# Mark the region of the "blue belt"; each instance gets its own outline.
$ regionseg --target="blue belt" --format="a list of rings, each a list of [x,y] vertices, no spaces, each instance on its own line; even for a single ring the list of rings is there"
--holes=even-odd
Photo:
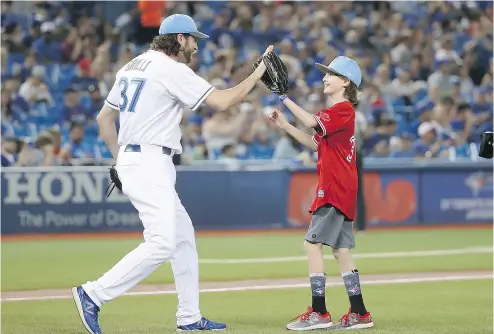
[[[128,145],[126,145],[124,152],[141,152],[141,147],[140,145],[130,144]],[[162,153],[171,156],[173,153],[174,155],[174,150],[167,147],[162,147]]]

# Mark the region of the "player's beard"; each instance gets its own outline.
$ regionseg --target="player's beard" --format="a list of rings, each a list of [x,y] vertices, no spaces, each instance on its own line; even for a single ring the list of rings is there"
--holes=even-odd
[[[191,49],[187,48],[183,51],[185,62],[187,64],[191,63],[192,59],[192,54],[194,54],[194,49]]]

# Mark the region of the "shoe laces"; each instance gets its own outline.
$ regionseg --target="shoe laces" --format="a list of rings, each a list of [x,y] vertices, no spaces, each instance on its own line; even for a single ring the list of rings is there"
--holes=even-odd
[[[343,326],[344,325],[348,324],[349,320],[349,317],[352,312],[350,308],[349,311],[344,315],[340,318],[340,322]]]
[[[299,319],[302,321],[306,321],[313,312],[313,310],[310,306],[306,312],[301,314],[293,319],[291,320],[293,321]]]

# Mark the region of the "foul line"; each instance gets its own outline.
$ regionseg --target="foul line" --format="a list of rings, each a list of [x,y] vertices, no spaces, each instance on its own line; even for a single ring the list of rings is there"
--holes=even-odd
[[[479,275],[468,275],[436,277],[430,277],[394,279],[372,280],[367,281],[363,280],[362,283],[366,285],[402,284],[453,281],[480,280],[492,279],[494,275],[488,274],[483,274]],[[296,289],[311,287],[307,282],[302,284],[267,285],[259,285],[239,287],[219,288],[201,289],[199,293],[231,292],[265,290]],[[2,302],[27,301],[54,300],[72,299],[72,296],[42,296],[38,297],[15,297],[2,299]],[[159,291],[133,292],[126,293],[122,296],[136,296],[159,295],[165,295],[176,294],[176,291],[170,290],[163,290]],[[325,284],[328,287],[344,286],[343,282],[333,282]]]
[[[359,253],[353,254],[353,258],[358,259],[398,258],[409,257],[420,257],[443,256],[469,254],[484,254],[493,253],[493,247],[481,247],[479,248],[469,248],[459,249],[439,250],[419,251],[397,252],[365,253]],[[226,259],[200,259],[198,263],[205,264],[235,264],[258,263],[277,263],[288,262],[305,261],[307,257],[301,256],[294,257],[285,257],[263,258]],[[330,260],[334,260],[334,257],[326,254],[325,259]]]

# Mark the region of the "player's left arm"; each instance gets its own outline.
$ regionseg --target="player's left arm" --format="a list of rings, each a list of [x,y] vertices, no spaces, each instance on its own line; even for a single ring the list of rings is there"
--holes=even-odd
[[[119,111],[105,103],[96,118],[98,124],[100,129],[100,136],[104,141],[111,153],[114,159],[116,159],[118,155],[119,149],[117,138],[117,132],[115,123],[119,114]]]
[[[314,116],[299,106],[293,101],[287,97],[283,100],[284,105],[288,107],[288,109],[292,112],[294,116],[302,122],[306,127],[311,128],[315,128],[319,125],[314,117]]]

